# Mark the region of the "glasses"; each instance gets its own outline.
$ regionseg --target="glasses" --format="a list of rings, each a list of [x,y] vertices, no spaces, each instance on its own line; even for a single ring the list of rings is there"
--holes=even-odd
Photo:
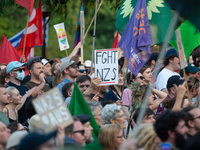
[[[74,133],[81,133],[82,136],[84,136],[85,132],[85,130],[79,130],[71,132]]]
[[[146,77],[140,76],[136,78],[140,78],[142,80],[146,79],[144,78]]]
[[[25,68],[20,68],[22,69],[12,70],[13,71],[19,71],[20,72],[25,71]]]
[[[82,73],[89,71],[86,69],[80,69],[79,72]]]
[[[193,120],[198,118],[199,120],[200,118],[200,116],[196,116],[198,117],[193,118]]]

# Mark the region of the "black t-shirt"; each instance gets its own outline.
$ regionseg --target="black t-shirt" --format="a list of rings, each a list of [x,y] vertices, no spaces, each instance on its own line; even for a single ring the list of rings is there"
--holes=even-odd
[[[29,89],[30,89],[36,86],[39,86],[40,84],[35,83],[31,81],[29,81],[23,85],[28,88]],[[48,84],[45,84],[42,90],[44,92],[48,92],[46,91],[50,90],[50,88]]]
[[[18,112],[18,119],[21,124],[26,120],[27,120],[27,116],[25,108],[26,104],[32,99],[32,96],[31,96],[27,98],[24,104]],[[11,82],[7,83],[6,87],[7,85],[7,87],[12,86],[16,88],[19,92],[21,96],[25,95],[26,93],[29,89],[26,87],[22,85],[19,86],[15,84],[10,81]]]

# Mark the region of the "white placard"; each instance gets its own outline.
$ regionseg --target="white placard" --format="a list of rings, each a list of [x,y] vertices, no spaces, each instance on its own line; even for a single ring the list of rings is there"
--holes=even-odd
[[[61,24],[54,25],[54,27],[56,31],[57,35],[60,48],[61,51],[65,50],[69,48],[69,46],[66,33],[65,30],[64,23],[59,23]]]
[[[118,84],[118,49],[116,48],[112,49],[107,49],[95,50],[95,75],[101,78],[102,81],[100,85],[109,85]]]

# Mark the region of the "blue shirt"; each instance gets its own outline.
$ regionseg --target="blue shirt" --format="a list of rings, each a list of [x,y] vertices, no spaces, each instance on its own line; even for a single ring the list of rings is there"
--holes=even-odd
[[[65,78],[62,80],[64,81],[59,84],[57,85],[59,86],[57,86],[60,91],[63,98],[64,100],[65,98],[62,93],[62,88],[64,85],[65,84],[69,82],[70,82],[72,81],[66,78]]]

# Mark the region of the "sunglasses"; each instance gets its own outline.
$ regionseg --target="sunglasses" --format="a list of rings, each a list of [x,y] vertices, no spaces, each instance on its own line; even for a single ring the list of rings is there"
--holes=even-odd
[[[80,69],[79,72],[82,73],[89,71],[86,69]]]
[[[142,80],[146,79],[144,78],[146,77],[140,76],[136,78],[140,78]]]
[[[25,68],[20,68],[22,69],[12,70],[13,71],[19,71],[20,72],[25,71]]]
[[[79,130],[71,132],[74,133],[81,133],[82,136],[84,136],[85,132],[85,130]]]

